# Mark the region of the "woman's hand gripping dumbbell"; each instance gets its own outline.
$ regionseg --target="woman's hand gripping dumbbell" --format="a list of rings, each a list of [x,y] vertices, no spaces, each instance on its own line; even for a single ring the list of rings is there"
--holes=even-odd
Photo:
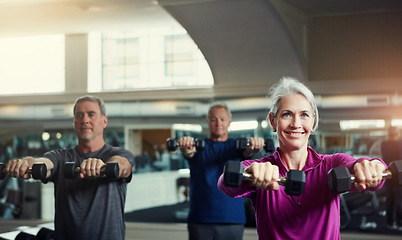
[[[70,179],[76,178],[76,177],[80,176],[80,178],[91,178],[102,177],[104,176],[111,179],[115,179],[119,178],[119,166],[117,162],[109,162],[105,164],[102,160],[93,158],[89,158],[82,163],[79,168],[74,162],[69,162],[65,163],[64,168],[64,174],[65,178]]]
[[[360,176],[355,175],[351,175],[349,171],[346,167],[340,167],[332,168],[328,173],[327,178],[329,187],[332,192],[336,194],[346,192],[350,190],[352,186],[352,183],[357,183],[357,190],[363,190],[367,187],[374,187],[378,185],[383,179],[392,179],[393,183],[400,186],[402,185],[402,160],[398,160],[391,163],[388,170],[384,171],[380,170],[375,171],[373,167],[372,167],[366,165],[370,163],[362,163],[367,167],[364,169],[370,169],[364,172],[361,166],[358,170]],[[360,187],[363,183],[364,187]],[[376,173],[381,171],[381,174]],[[381,167],[382,163],[379,166]]]
[[[249,172],[244,172],[242,162],[233,161],[229,161],[225,163],[224,171],[223,182],[226,186],[231,187],[238,187],[245,181],[250,181],[256,187],[265,190],[278,190],[280,185],[284,185],[284,190],[286,194],[291,195],[297,196],[303,193],[306,179],[304,171],[294,170],[290,170],[286,175],[286,177],[279,177],[278,168],[274,165],[268,162],[264,163],[254,163],[245,170]]]

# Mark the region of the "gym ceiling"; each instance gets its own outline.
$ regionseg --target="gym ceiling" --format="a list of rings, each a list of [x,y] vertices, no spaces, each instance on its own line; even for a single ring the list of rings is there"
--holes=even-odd
[[[320,130],[339,130],[338,121],[344,119],[381,119],[402,118],[402,66],[402,1],[394,0],[194,0],[96,0],[2,0],[0,4],[0,37],[11,37],[50,34],[81,34],[93,31],[130,30],[147,27],[182,25],[200,48],[211,68],[215,81],[215,86],[211,89],[180,90],[136,92],[124,92],[118,95],[111,93],[98,94],[107,102],[140,101],[156,101],[160,100],[200,102],[204,104],[214,100],[236,100],[265,97],[268,90],[282,75],[295,77],[306,83],[317,96],[320,107]],[[47,95],[36,97],[34,101],[32,96],[14,96],[0,97],[0,105],[23,105],[28,103],[43,104],[62,104],[77,96],[73,94],[66,94],[62,96]],[[254,114],[262,118],[266,111],[266,107],[249,111],[239,111],[238,115],[245,114]]]

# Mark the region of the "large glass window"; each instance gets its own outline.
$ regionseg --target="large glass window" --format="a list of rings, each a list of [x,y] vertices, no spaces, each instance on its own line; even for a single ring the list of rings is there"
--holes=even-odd
[[[167,89],[172,88],[209,87],[213,85],[213,79],[211,71],[204,57],[197,46],[184,29],[174,30],[170,29],[149,30],[132,32],[123,32],[91,33],[89,36],[89,73],[88,92],[94,92],[120,90],[136,90],[155,89],[162,88]]]
[[[63,92],[65,89],[65,54],[64,50],[65,40],[63,35],[48,35],[46,36],[25,37],[15,38],[4,38],[0,39],[0,94],[4,95],[13,94],[48,93]]]
[[[177,76],[190,76],[194,74],[193,63],[194,59],[193,49],[194,45],[188,35],[174,35],[165,37],[165,62],[166,76],[172,77]]]
[[[102,85],[103,89],[112,90],[119,89],[132,88],[138,81],[140,77],[139,60],[140,59],[139,52],[139,40],[138,38],[123,34],[117,36],[113,34],[109,35],[105,34],[103,40],[103,53],[102,57],[103,63],[103,80]]]

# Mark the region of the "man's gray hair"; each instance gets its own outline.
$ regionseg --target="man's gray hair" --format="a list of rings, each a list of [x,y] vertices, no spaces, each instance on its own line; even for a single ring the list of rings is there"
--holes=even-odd
[[[102,117],[106,115],[106,107],[103,101],[99,98],[94,96],[88,95],[85,96],[83,96],[77,99],[75,102],[73,110],[74,115],[75,115],[76,107],[78,104],[82,102],[87,101],[97,102],[99,105]]]
[[[206,117],[208,121],[209,119],[209,117],[212,110],[216,108],[223,108],[229,113],[229,117],[232,118],[232,115],[230,110],[227,105],[223,102],[215,102],[211,104],[209,108],[207,116]]]

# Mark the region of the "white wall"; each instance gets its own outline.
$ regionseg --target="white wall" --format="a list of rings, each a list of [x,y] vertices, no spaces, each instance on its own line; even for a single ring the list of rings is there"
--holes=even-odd
[[[189,176],[180,174],[179,171],[168,171],[164,172],[152,172],[148,173],[134,174],[132,181],[128,184],[128,188],[126,201],[125,212],[129,212],[137,210],[155,207],[159,206],[175,204],[184,201],[185,199],[181,189],[177,189],[176,184],[177,179],[183,176]],[[41,207],[41,215],[43,220],[54,220],[54,196],[53,183],[49,183],[47,184],[42,184],[41,192],[42,196]]]

